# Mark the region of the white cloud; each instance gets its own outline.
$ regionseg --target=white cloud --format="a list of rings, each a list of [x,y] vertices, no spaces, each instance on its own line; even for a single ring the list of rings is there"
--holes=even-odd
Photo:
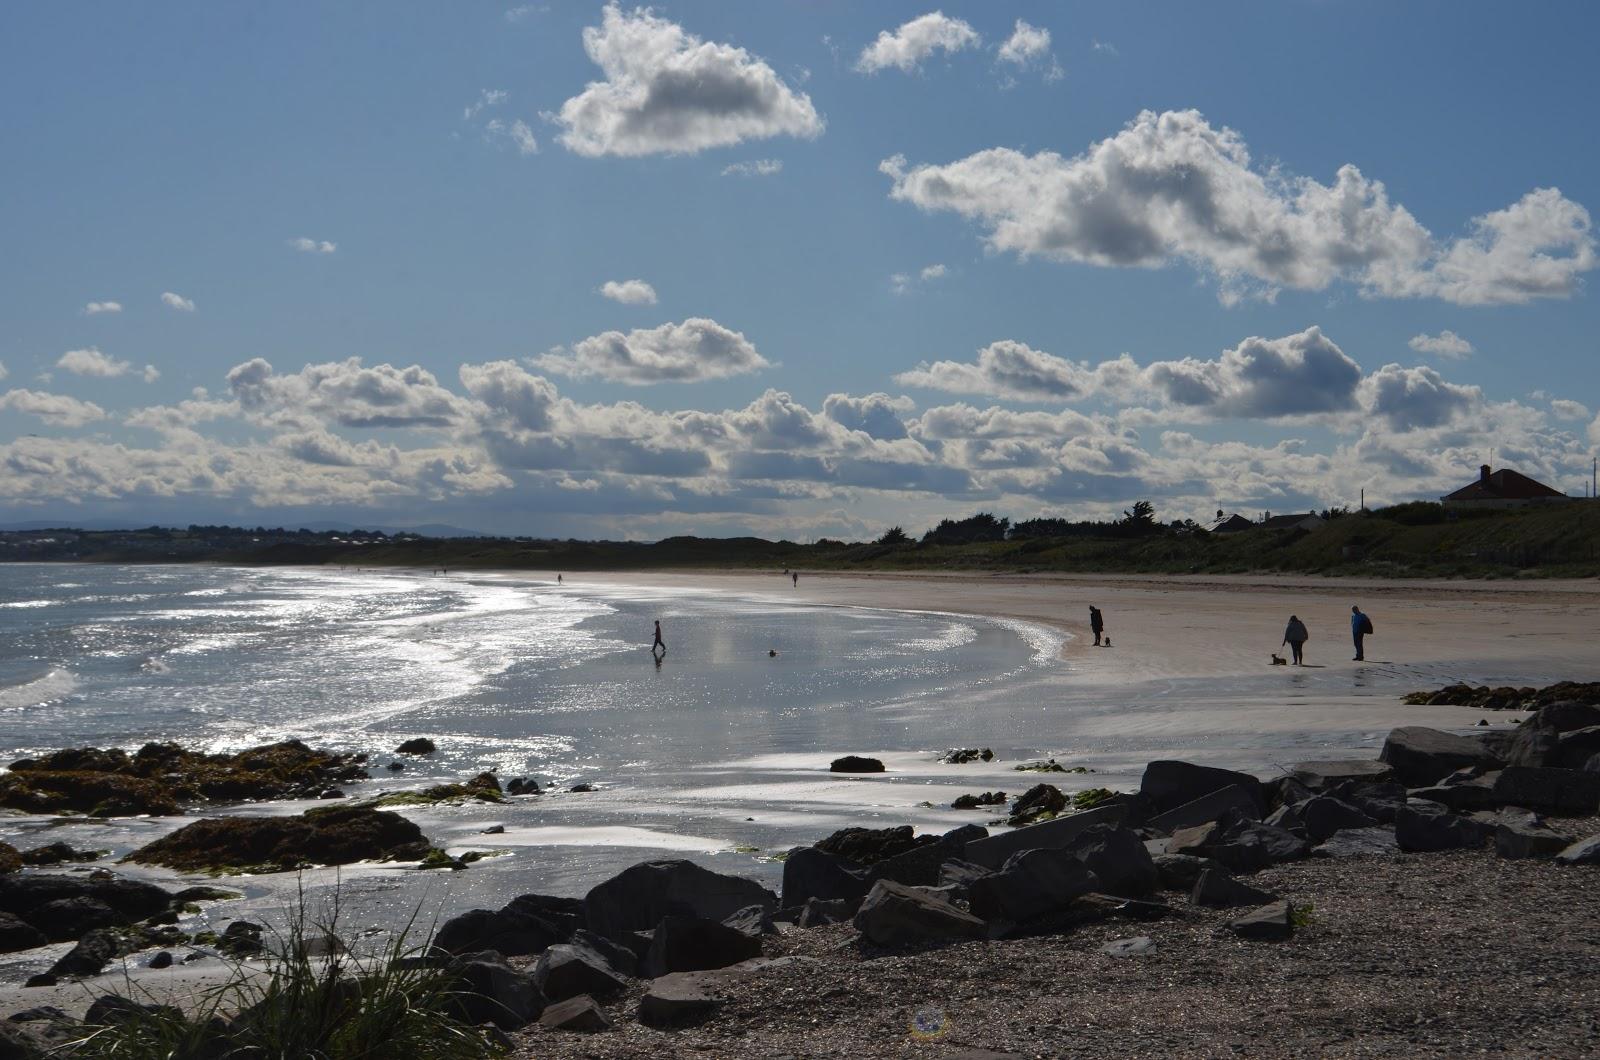
[[[471,121],[487,108],[503,105],[509,97],[509,93],[505,90],[491,89],[482,89],[478,98],[463,109],[463,121]]]
[[[638,278],[621,281],[606,281],[598,290],[603,297],[625,305],[655,305],[658,301],[657,293],[651,284]]]
[[[155,366],[147,364],[141,371],[141,377],[147,383],[152,383],[156,381],[160,378],[161,373]]]
[[[846,394],[831,394],[824,400],[823,415],[849,430],[862,432],[876,439],[891,440],[907,437],[906,427],[901,417],[914,409],[914,403],[907,397],[892,397],[880,392],[857,398]]]
[[[504,13],[505,22],[516,23],[535,13],[542,13],[548,10],[547,7],[526,4],[507,9]]]
[[[5,362],[0,362],[0,380],[3,380],[8,377],[9,373],[4,363]]]
[[[664,382],[695,382],[752,373],[770,365],[743,335],[706,318],[690,318],[678,324],[668,323],[652,329],[636,329],[630,332],[610,331],[579,341],[568,351],[556,350],[538,357],[534,363],[546,370],[581,378],[595,377],[639,386]]]
[[[981,395],[1021,401],[1065,401],[1088,396],[1098,387],[1094,373],[1086,367],[1011,340],[1000,340],[981,349],[975,364],[947,361],[922,364],[913,370],[896,374],[895,381],[903,386],[920,387],[954,393]]]
[[[1367,179],[1353,164],[1340,167],[1331,185],[1253,167],[1243,139],[1231,129],[1214,127],[1193,111],[1142,113],[1119,133],[1071,159],[1049,151],[1029,156],[1007,148],[990,148],[949,164],[912,166],[896,155],[879,167],[892,181],[891,197],[928,210],[950,210],[984,225],[990,250],[1105,266],[1159,267],[1181,260],[1216,278],[1225,303],[1250,295],[1272,298],[1279,289],[1321,290],[1340,280],[1356,283],[1366,296],[1435,297],[1462,304],[1509,303],[1569,295],[1596,259],[1588,212],[1553,189],[1538,189],[1510,208],[1473,219],[1469,237],[1440,243],[1401,206],[1390,202],[1382,182]]]
[[[514,119],[508,123],[498,119],[492,119],[484,124],[484,135],[491,140],[502,139],[510,142],[522,157],[538,153],[538,144],[530,126],[520,119]]]
[[[1554,415],[1559,419],[1572,421],[1588,419],[1590,412],[1589,408],[1582,403],[1574,400],[1557,398],[1550,401],[1550,406]]]
[[[1092,41],[1092,50],[1098,52],[1115,56],[1119,56],[1120,52],[1113,44],[1096,39]]]
[[[1406,431],[1445,426],[1481,403],[1482,393],[1477,387],[1457,385],[1445,381],[1435,369],[1425,366],[1405,368],[1397,364],[1389,364],[1368,376],[1360,383],[1360,400],[1367,414],[1381,418],[1393,431]]]
[[[243,411],[275,424],[306,422],[305,417],[346,427],[435,428],[449,427],[467,414],[464,400],[441,386],[431,373],[417,365],[402,369],[386,364],[364,367],[360,358],[304,366],[297,374],[277,374],[269,362],[257,357],[232,369],[226,377],[231,391]]]
[[[941,278],[948,274],[946,265],[936,263],[925,267],[920,271],[919,276],[924,281],[928,281]]]
[[[782,160],[770,159],[757,159],[730,164],[721,171],[722,176],[758,177],[775,175],[782,171],[783,165]]]
[[[1408,345],[1414,351],[1425,353],[1446,359],[1461,359],[1474,352],[1474,347],[1470,342],[1447,328],[1434,337],[1425,333],[1419,334],[1409,340]]]
[[[584,50],[606,76],[563,104],[555,120],[565,129],[559,139],[571,151],[588,157],[688,153],[782,135],[816,138],[825,128],[809,97],[788,87],[767,63],[738,47],[700,40],[678,25],[641,8],[626,14],[614,2],[603,9],[601,25],[583,30]]]
[[[890,285],[893,293],[902,295],[910,293],[916,289],[919,283],[925,284],[945,277],[949,271],[946,265],[936,263],[923,267],[914,277],[909,273],[896,273],[890,275]]]
[[[113,378],[125,375],[134,370],[132,364],[127,361],[115,359],[103,353],[96,346],[83,349],[71,350],[63,354],[56,363],[56,367],[76,375],[100,378]]]
[[[35,416],[52,426],[69,427],[79,427],[105,418],[106,413],[99,405],[67,396],[24,389],[14,389],[0,396],[0,410],[11,411]]]
[[[122,305],[115,301],[90,301],[82,308],[85,315],[113,314],[122,312]]]
[[[1051,35],[1048,29],[1033,26],[1021,19],[1017,19],[1012,35],[999,47],[998,56],[1000,60],[1020,66],[1028,66],[1048,54],[1051,41]]]
[[[936,11],[906,22],[894,31],[882,31],[874,42],[862,51],[855,68],[862,73],[874,73],[892,67],[907,73],[915,72],[936,50],[951,53],[981,46],[981,37],[969,23]]]
[[[196,307],[193,301],[170,291],[162,293],[161,298],[162,303],[175,310],[182,312],[191,313],[195,311]]]
[[[319,254],[331,254],[336,252],[337,244],[325,240],[321,241],[302,236],[291,239],[287,243],[294,249],[301,252]]]

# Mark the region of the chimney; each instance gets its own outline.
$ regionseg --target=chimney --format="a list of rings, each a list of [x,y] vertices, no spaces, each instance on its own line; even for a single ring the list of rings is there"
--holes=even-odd
[[[1490,479],[1491,470],[1490,465],[1486,464],[1480,466],[1480,482],[1486,482]]]

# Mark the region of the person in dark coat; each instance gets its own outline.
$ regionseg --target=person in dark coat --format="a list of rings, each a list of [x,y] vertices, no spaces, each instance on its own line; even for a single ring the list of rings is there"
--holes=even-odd
[[[1104,629],[1104,621],[1102,612],[1092,604],[1089,608],[1091,630],[1094,636],[1094,646],[1101,646]]]
[[[666,646],[663,639],[660,621],[656,619],[654,629],[654,641],[652,647],[652,653],[656,655],[659,651],[659,656],[664,656],[666,652]]]
[[[1303,665],[1303,648],[1305,643],[1309,638],[1307,627],[1297,617],[1292,615],[1286,628],[1283,642],[1291,648],[1293,665]]]
[[[1352,605],[1351,625],[1355,654],[1352,661],[1364,661],[1364,637],[1373,633],[1373,626],[1369,617],[1360,610],[1359,606]]]

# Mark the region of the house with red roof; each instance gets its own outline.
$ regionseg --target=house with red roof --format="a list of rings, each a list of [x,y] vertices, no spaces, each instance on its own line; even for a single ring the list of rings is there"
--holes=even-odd
[[[1479,479],[1441,498],[1446,507],[1507,508],[1572,500],[1569,496],[1514,470],[1505,468],[1493,471],[1488,464],[1480,466]]]

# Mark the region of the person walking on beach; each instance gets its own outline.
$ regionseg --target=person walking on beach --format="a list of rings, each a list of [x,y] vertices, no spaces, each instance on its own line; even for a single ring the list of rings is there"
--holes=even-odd
[[[797,588],[798,578],[798,572],[792,572],[791,576],[792,578],[792,585]]]
[[[558,573],[558,585],[561,585],[563,582],[563,578],[562,574]]]
[[[1102,612],[1096,606],[1090,605],[1089,609],[1091,630],[1094,636],[1094,646],[1101,646],[1104,629],[1104,621]]]
[[[666,646],[663,639],[660,620],[656,620],[654,626],[654,639],[652,647],[652,654],[657,656],[658,658],[664,656],[666,652]]]
[[[1364,661],[1364,637],[1373,633],[1373,625],[1369,617],[1360,610],[1359,606],[1352,605],[1351,625],[1355,654],[1352,661]]]
[[[1283,642],[1291,648],[1293,665],[1303,665],[1303,650],[1305,642],[1310,638],[1307,628],[1297,616],[1291,615],[1285,633]]]

